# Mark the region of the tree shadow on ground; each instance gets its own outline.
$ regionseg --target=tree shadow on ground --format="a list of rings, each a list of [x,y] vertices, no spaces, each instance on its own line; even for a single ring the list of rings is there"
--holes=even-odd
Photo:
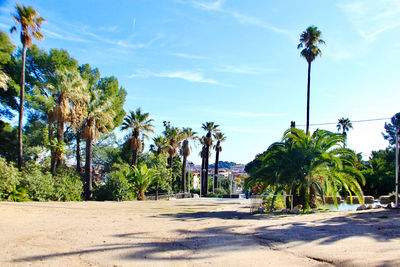
[[[165,214],[161,216],[174,217],[178,220],[184,220],[217,218],[225,220],[232,220],[239,219],[246,220],[263,219],[268,220],[272,218],[278,219],[268,226],[259,226],[254,229],[249,226],[248,231],[243,231],[243,224],[234,224],[190,230],[177,229],[170,237],[156,237],[144,232],[121,233],[111,236],[115,241],[116,237],[121,242],[94,244],[91,248],[67,252],[40,255],[15,259],[14,262],[42,261],[48,259],[74,255],[100,253],[99,254],[116,251],[121,259],[142,259],[160,261],[180,260],[184,261],[211,258],[217,255],[229,254],[236,251],[253,250],[255,246],[265,246],[271,249],[276,249],[277,245],[297,241],[297,245],[315,241],[321,244],[332,244],[340,240],[355,236],[363,236],[372,238],[379,242],[385,242],[400,238],[400,211],[380,211],[356,213],[333,217],[328,217],[312,220],[313,217],[299,216],[297,222],[291,223],[279,224],[279,216],[273,216],[267,217],[253,216],[245,212],[225,211]]]
[[[335,242],[341,240],[355,236],[372,238],[379,242],[386,242],[395,239],[400,239],[400,210],[382,210],[380,211],[355,213],[331,218],[327,218],[282,225],[272,225],[259,227],[255,230],[257,238],[264,239],[278,238],[285,242],[297,241],[308,242],[316,241],[320,244],[330,244]]]

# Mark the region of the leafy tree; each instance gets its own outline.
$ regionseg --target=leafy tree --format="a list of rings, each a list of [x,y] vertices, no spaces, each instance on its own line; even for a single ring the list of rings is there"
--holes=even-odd
[[[219,154],[222,150],[221,143],[222,142],[226,141],[226,137],[223,133],[219,132],[218,132],[214,134],[214,137],[217,142],[217,144],[213,146],[216,152],[215,164],[215,168],[214,175],[215,173],[214,180],[214,188],[217,188],[218,186],[218,177],[219,161]]]
[[[172,168],[168,168],[167,160],[164,154],[155,155],[151,153],[143,154],[140,159],[139,164],[144,164],[150,168],[156,170],[152,183],[149,188],[149,193],[155,193],[155,198],[157,201],[158,197],[159,191],[165,192],[167,193],[171,191]]]
[[[8,35],[0,30],[0,93],[0,118],[5,117],[9,119],[13,117],[11,110],[18,110],[18,103],[14,100],[18,93],[15,83],[11,76],[10,69],[10,65],[12,62],[11,56],[15,48],[11,42]]]
[[[400,129],[400,112],[398,113],[396,113],[391,119],[391,123],[385,123],[385,126],[384,126],[386,133],[387,134],[383,133],[382,134],[385,140],[388,140],[390,145],[395,145],[396,141],[396,129]]]
[[[218,130],[219,125],[217,125],[213,122],[207,122],[202,124],[202,129],[206,131],[207,132],[204,140],[205,142],[205,153],[202,155],[206,158],[204,158],[204,167],[205,171],[204,172],[202,182],[203,180],[202,190],[203,194],[207,195],[208,191],[208,177],[209,161],[210,147],[212,147],[213,142],[212,135],[220,131]]]
[[[186,176],[187,159],[190,154],[190,148],[189,141],[190,139],[194,140],[198,137],[196,137],[196,132],[195,132],[190,128],[183,128],[182,130],[182,134],[184,139],[182,142],[181,146],[180,153],[183,158],[182,167],[182,171],[181,188],[182,192],[186,192],[187,187],[186,186]]]
[[[318,56],[322,55],[321,51],[317,45],[318,44],[326,44],[321,38],[320,40],[321,35],[321,31],[320,31],[314,26],[309,26],[300,36],[300,42],[297,47],[299,49],[303,48],[301,52],[301,56],[305,58],[308,64],[308,69],[307,92],[307,108],[306,129],[306,133],[309,134],[309,122],[310,100],[310,82],[311,64],[315,59]]]
[[[131,111],[130,114],[125,117],[121,129],[124,130],[131,130],[128,139],[128,143],[130,147],[133,151],[133,154],[131,164],[136,166],[137,164],[138,155],[139,151],[142,151],[142,139],[146,138],[147,139],[150,137],[146,134],[150,132],[154,133],[152,122],[153,120],[149,118],[149,113],[143,113],[139,107],[135,112]]]
[[[41,17],[38,17],[38,12],[31,7],[21,6],[16,3],[16,9],[17,13],[13,17],[15,21],[21,28],[21,34],[20,34],[22,46],[22,68],[21,73],[20,92],[19,115],[18,140],[18,166],[21,170],[23,163],[22,157],[23,153],[22,149],[22,132],[23,122],[24,100],[25,71],[25,65],[26,51],[32,44],[32,36],[38,40],[45,38],[40,31],[41,24],[45,19]],[[16,26],[11,28],[11,33],[17,30]]]

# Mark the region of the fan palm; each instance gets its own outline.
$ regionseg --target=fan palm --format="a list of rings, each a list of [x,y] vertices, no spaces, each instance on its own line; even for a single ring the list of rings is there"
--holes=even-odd
[[[87,103],[86,110],[87,111],[83,125],[82,138],[86,140],[86,150],[85,173],[86,182],[85,187],[85,199],[88,200],[92,199],[92,148],[93,142],[99,138],[101,133],[108,133],[108,128],[112,128],[113,124],[113,119],[115,114],[113,110],[111,110],[112,105],[112,101],[104,101],[102,95],[102,90],[93,89],[90,93],[90,99]]]
[[[150,148],[153,153],[157,155],[165,154],[169,146],[168,141],[164,136],[156,136],[158,137],[153,137],[153,142],[155,143],[151,145]]]
[[[49,124],[56,120],[57,124],[57,141],[61,144],[64,140],[64,124],[69,123],[73,120],[82,120],[82,114],[75,114],[75,109],[71,107],[73,102],[78,103],[86,103],[89,99],[89,95],[86,89],[86,82],[82,78],[79,72],[75,70],[60,69],[55,71],[55,74],[49,80],[48,88],[55,100],[55,107],[49,111]],[[62,165],[62,160],[60,157],[57,162],[58,166]]]
[[[176,127],[172,127],[168,125],[165,130],[164,133],[165,137],[168,141],[167,152],[169,156],[168,157],[168,162],[169,168],[172,168],[173,164],[174,157],[176,156],[180,142],[182,141],[183,137],[182,133],[180,129]]]
[[[33,8],[29,6],[27,7],[16,4],[16,13],[13,17],[16,23],[20,26],[21,30],[20,37],[23,48],[22,51],[22,64],[21,68],[20,91],[19,120],[18,133],[18,166],[20,170],[23,163],[22,154],[23,156],[22,141],[22,126],[23,122],[24,102],[25,69],[26,53],[28,48],[32,46],[32,37],[38,40],[44,39],[44,37],[40,31],[41,23],[46,20],[39,16],[38,12]],[[17,30],[17,26],[11,27],[11,33]]]
[[[222,150],[221,143],[222,142],[226,141],[226,137],[223,133],[219,132],[218,132],[214,134],[214,137],[217,142],[217,144],[213,146],[216,152],[215,164],[214,179],[214,188],[217,188],[218,186],[218,178],[219,160],[219,154]]]
[[[121,129],[124,130],[131,130],[128,140],[128,144],[133,151],[131,165],[137,166],[138,153],[142,150],[142,139],[146,138],[147,139],[149,138],[147,134],[148,132],[154,133],[152,122],[153,120],[149,118],[149,113],[143,113],[139,107],[136,111],[132,111],[124,118]]]
[[[182,142],[181,146],[180,153],[183,158],[182,167],[182,173],[181,188],[182,192],[186,192],[186,175],[187,159],[190,154],[190,148],[189,141],[190,139],[194,140],[197,138],[196,135],[197,133],[192,130],[192,128],[183,128],[182,130],[182,134],[184,139]]]
[[[309,122],[310,100],[310,82],[311,64],[315,59],[318,56],[322,55],[321,51],[317,45],[318,44],[325,44],[325,42],[320,38],[322,33],[314,26],[309,26],[300,36],[300,42],[297,48],[299,49],[303,48],[301,52],[301,56],[305,58],[308,64],[308,69],[307,92],[307,105],[306,128],[306,133],[309,134]]]
[[[220,131],[218,130],[219,125],[217,125],[213,122],[207,122],[202,124],[202,129],[206,131],[207,132],[205,138],[205,152],[204,154],[205,158],[204,163],[204,167],[205,171],[204,172],[202,182],[203,180],[203,194],[207,195],[208,191],[208,176],[209,162],[210,146],[211,148],[213,143],[212,136],[212,135]]]
[[[346,135],[346,132],[353,128],[352,124],[349,118],[346,118],[342,117],[342,118],[338,120],[338,122],[337,127],[338,131],[342,130],[342,134],[345,135]]]

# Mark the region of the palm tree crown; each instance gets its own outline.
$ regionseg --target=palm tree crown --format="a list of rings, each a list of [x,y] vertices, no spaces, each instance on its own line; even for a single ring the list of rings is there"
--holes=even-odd
[[[38,40],[44,39],[43,35],[40,31],[41,24],[46,20],[39,16],[38,12],[33,8],[29,6],[28,7],[24,6],[21,7],[19,4],[16,4],[16,9],[17,13],[13,17],[15,21],[21,28],[21,42],[25,48],[29,48],[32,44],[32,36]],[[17,30],[16,26],[11,28],[11,33]]]
[[[338,120],[337,128],[339,132],[342,128],[342,131],[343,135],[346,135],[346,132],[353,128],[352,124],[349,118],[346,118],[342,117],[342,118]]]
[[[325,41],[321,39],[320,38],[322,34],[321,31],[318,30],[316,26],[309,26],[300,36],[300,43],[299,43],[297,48],[299,49],[303,48],[301,52],[301,56],[305,58],[309,63],[313,61],[317,56],[321,56],[323,54],[317,45],[318,44],[325,44]]]
[[[139,107],[136,111],[132,111],[124,118],[121,129],[124,130],[132,130],[129,137],[128,142],[130,146],[133,150],[132,165],[137,165],[137,158],[138,152],[142,150],[142,141],[140,137],[148,139],[149,137],[146,133],[154,133],[152,122],[153,120],[149,118],[149,113],[143,113]]]

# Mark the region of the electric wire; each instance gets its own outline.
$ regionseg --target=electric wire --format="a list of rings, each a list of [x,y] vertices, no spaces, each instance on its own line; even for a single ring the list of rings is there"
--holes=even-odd
[[[385,120],[389,120],[392,118],[377,118],[375,119],[356,120],[350,122],[352,123],[368,122],[375,121]],[[339,123],[337,122],[330,122],[328,123],[322,123],[310,124],[308,125],[313,126],[330,125],[336,125]],[[303,125],[295,125],[298,126],[306,126],[305,124]]]

